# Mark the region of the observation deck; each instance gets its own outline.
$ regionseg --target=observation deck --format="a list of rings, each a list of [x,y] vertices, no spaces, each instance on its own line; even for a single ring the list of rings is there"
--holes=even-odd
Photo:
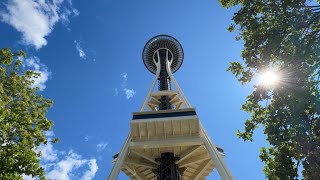
[[[149,40],[146,44],[143,50],[142,55],[143,60],[144,64],[149,71],[154,74],[156,74],[157,68],[156,64],[159,58],[157,52],[162,49],[164,50],[168,49],[168,53],[167,56],[168,60],[172,60],[171,67],[171,72],[174,73],[180,68],[183,62],[184,53],[181,45],[176,39],[170,36],[166,35],[158,35]]]

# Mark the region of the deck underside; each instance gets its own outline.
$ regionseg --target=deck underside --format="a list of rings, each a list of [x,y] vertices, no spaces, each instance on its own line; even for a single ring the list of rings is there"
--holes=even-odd
[[[179,157],[181,159],[176,161],[180,171],[183,180],[205,179],[214,169],[215,165],[204,144],[202,134],[202,130],[197,115],[188,116],[147,119],[131,120],[131,140],[129,149],[123,165],[121,167],[122,171],[133,180],[139,179],[140,180],[151,180],[156,179],[157,171],[159,163],[155,160],[160,157],[162,153],[168,152],[173,153],[175,157]]]

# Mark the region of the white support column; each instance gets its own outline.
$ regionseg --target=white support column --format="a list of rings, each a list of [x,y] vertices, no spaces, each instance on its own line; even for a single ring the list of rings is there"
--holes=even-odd
[[[185,108],[191,108],[191,105],[190,104],[184,95],[182,91],[177,82],[172,74],[170,66],[171,66],[171,62],[169,62],[168,58],[167,60],[167,64],[166,68],[169,76],[173,83],[176,89],[176,90],[182,99],[182,102],[183,100],[185,106],[187,107]]]
[[[203,138],[204,143],[211,157],[214,162],[220,176],[221,176],[222,180],[234,180],[234,178],[231,174],[229,170],[217,149],[215,145],[216,144],[213,144],[209,137],[203,128],[201,124],[200,123],[200,127],[204,137]]]
[[[121,169],[121,165],[122,166],[126,156],[128,152],[129,147],[131,140],[132,136],[131,138],[131,132],[130,132],[127,138],[125,143],[122,148],[112,169],[108,178],[108,180],[117,180],[117,178]]]
[[[157,67],[157,71],[154,79],[147,95],[141,108],[140,111],[141,112],[145,110],[150,97],[151,97],[152,92],[159,76],[160,72],[160,63],[158,60],[158,63],[155,63]]]

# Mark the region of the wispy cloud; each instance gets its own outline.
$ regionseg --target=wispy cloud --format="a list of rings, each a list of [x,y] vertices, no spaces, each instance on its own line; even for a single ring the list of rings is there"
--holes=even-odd
[[[127,88],[128,74],[126,73],[122,73],[121,75],[120,73],[121,81],[121,89],[126,97],[126,99],[128,99],[133,98],[136,93],[137,92],[133,89],[131,89]],[[118,93],[118,88],[114,88],[114,96],[118,96],[119,92]]]
[[[114,88],[114,96],[118,96],[119,94],[118,88]]]
[[[64,0],[46,0],[48,1],[40,0],[12,0],[5,4],[6,9],[1,11],[0,12],[0,20],[14,27],[18,31],[22,33],[22,42],[27,45],[33,45],[37,50],[48,43],[45,37],[49,35],[53,29],[54,25],[60,21],[64,22],[64,24],[69,24],[69,18],[79,15],[78,11],[72,7],[71,1],[68,1],[69,3],[62,6]]]
[[[34,82],[31,87],[33,88],[35,87],[39,87],[41,91],[45,89],[46,88],[46,84],[45,84],[48,80],[51,74],[48,70],[46,66],[45,65],[41,63],[39,58],[35,56],[32,56],[32,57],[25,59],[22,60],[23,64],[24,67],[34,71],[35,72],[40,74],[40,76],[36,78],[32,78],[32,79]]]
[[[128,99],[133,98],[136,93],[133,89],[129,89],[125,88],[123,89],[126,95],[127,100]]]
[[[72,2],[70,1],[68,1],[71,7],[67,8],[63,8],[62,13],[60,16],[60,18],[63,24],[67,26],[70,22],[70,17],[75,17],[79,15],[81,13],[78,10],[72,7]]]
[[[97,162],[96,164],[96,159],[88,159],[82,158],[82,156],[76,153],[72,150],[69,150],[66,154],[65,151],[61,151],[54,149],[52,143],[50,142],[52,137],[55,134],[51,131],[46,133],[49,142],[45,145],[41,145],[36,151],[40,151],[42,155],[40,161],[41,159],[41,166],[45,168],[46,174],[46,178],[54,180],[66,180],[73,179],[88,180],[93,179],[98,169]],[[24,176],[23,179],[35,179],[30,176]]]
[[[127,73],[122,73],[121,76],[123,79],[123,85],[126,85],[126,83],[128,79],[128,77]]]
[[[74,40],[74,42],[76,46],[76,50],[78,51],[79,55],[79,57],[85,60],[86,58],[86,54],[82,46],[82,41],[80,41]]]
[[[84,60],[92,60],[94,62],[96,61],[96,57],[97,53],[96,50],[92,49],[89,45],[89,43],[80,38],[81,39],[78,39],[74,40],[75,48],[77,51],[80,58]]]
[[[85,135],[84,140],[86,142],[88,142],[92,137],[93,136]]]
[[[96,148],[97,152],[101,152],[102,151],[107,147],[109,143],[107,142],[99,142],[101,143],[97,144]]]

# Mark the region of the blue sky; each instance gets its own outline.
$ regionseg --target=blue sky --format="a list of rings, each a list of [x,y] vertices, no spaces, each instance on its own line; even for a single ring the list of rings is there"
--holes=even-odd
[[[59,179],[106,179],[111,168],[112,155],[119,151],[129,131],[129,124],[133,111],[138,111],[154,77],[144,66],[141,57],[142,50],[146,42],[155,35],[166,34],[173,36],[182,44],[185,54],[184,64],[174,75],[192,106],[196,108],[199,117],[214,143],[224,148],[227,155],[225,161],[236,179],[264,179],[263,165],[258,157],[260,147],[267,144],[261,129],[256,132],[254,142],[244,142],[236,137],[236,129],[243,129],[243,123],[249,115],[241,111],[240,107],[246,97],[253,89],[252,85],[243,86],[226,70],[230,61],[241,60],[240,55],[243,44],[234,40],[236,34],[228,32],[227,28],[231,23],[231,18],[236,9],[223,9],[217,0],[188,1],[182,0],[143,1],[101,0],[82,1],[70,0],[9,0],[0,3],[0,48],[9,47],[14,50],[24,49],[29,57],[24,60],[24,67],[34,69],[42,74],[34,86],[39,86],[43,95],[54,100],[54,106],[49,110],[48,118],[53,120],[55,124],[48,137],[55,136],[61,138],[59,143],[41,147],[44,155],[42,163],[47,169],[47,176]],[[216,170],[208,179],[218,179]],[[128,179],[122,174],[118,179]]]

